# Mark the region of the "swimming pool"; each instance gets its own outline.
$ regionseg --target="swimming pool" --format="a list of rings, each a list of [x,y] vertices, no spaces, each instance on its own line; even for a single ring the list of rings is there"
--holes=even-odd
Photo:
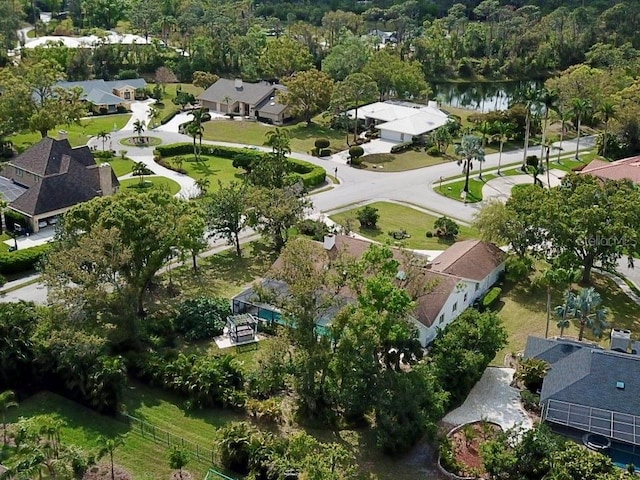
[[[631,464],[635,465],[637,469],[640,469],[640,447],[616,442],[612,442],[611,446],[607,453],[610,457],[616,466],[626,469],[627,465]]]

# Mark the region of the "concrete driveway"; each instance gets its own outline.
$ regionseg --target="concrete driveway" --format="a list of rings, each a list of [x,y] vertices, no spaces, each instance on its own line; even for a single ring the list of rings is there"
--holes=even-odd
[[[443,421],[454,425],[459,425],[484,419],[499,424],[504,431],[517,425],[529,430],[532,426],[532,421],[521,406],[519,399],[519,391],[510,386],[514,373],[514,369],[489,367],[485,371],[479,382],[474,387],[463,404],[445,416]]]
[[[506,202],[511,195],[511,190],[515,185],[532,184],[532,179],[531,175],[526,175],[515,175],[499,177],[488,181],[483,187],[482,192],[483,202],[493,198],[497,198]],[[562,170],[554,169],[549,170],[549,180],[552,187],[559,185],[566,172]],[[547,177],[545,173],[540,179],[546,188]]]

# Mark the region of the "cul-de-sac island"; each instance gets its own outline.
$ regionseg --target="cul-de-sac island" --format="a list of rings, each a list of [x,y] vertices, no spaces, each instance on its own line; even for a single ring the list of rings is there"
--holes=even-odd
[[[640,1],[628,0],[0,0],[0,480],[633,480],[640,462]]]

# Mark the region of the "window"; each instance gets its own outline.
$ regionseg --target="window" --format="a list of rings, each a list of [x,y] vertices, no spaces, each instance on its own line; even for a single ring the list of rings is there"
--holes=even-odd
[[[125,90],[124,95],[125,100],[130,100],[131,98],[131,92],[127,91],[126,92]]]
[[[438,321],[441,325],[444,321],[444,314],[441,314]]]
[[[452,311],[453,312],[457,311],[457,302],[453,304]]]
[[[479,289],[479,283],[476,283],[475,286],[475,291],[478,291]]]
[[[24,173],[25,172],[21,169],[16,167],[15,170],[17,176],[22,177]]]
[[[466,302],[468,297],[468,295],[465,291],[464,298],[464,302]]]

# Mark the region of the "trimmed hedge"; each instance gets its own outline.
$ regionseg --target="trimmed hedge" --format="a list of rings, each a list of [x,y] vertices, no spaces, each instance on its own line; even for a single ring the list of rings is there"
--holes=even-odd
[[[391,147],[390,153],[400,153],[405,151],[413,147],[414,143],[412,142],[405,142],[392,146],[394,147]]]
[[[0,254],[0,274],[13,274],[20,273],[34,269],[38,263],[51,249],[51,244],[45,244],[20,250]]]
[[[160,125],[164,125],[173,119],[179,112],[178,110],[171,112],[163,117],[160,121]]]
[[[482,300],[482,304],[483,310],[488,310],[495,306],[499,300],[500,296],[502,292],[502,289],[498,287],[494,287],[484,296]]]
[[[261,161],[270,153],[243,148],[212,145],[202,145],[202,154],[215,156],[223,158],[232,159],[234,167],[243,169],[249,171],[253,162]],[[312,188],[320,185],[324,183],[326,175],[325,169],[308,162],[301,160],[289,158],[288,160],[295,175],[299,176],[307,188]],[[193,147],[191,143],[178,143],[176,144],[158,146],[155,151],[155,154],[160,157],[169,157],[179,155],[187,155],[192,153]]]

